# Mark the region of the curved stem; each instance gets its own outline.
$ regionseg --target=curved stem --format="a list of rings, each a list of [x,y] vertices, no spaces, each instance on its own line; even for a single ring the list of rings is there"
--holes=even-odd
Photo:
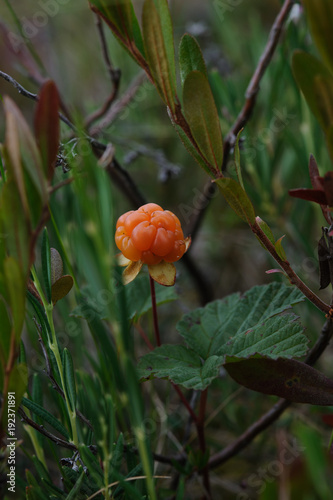
[[[150,283],[151,294],[152,306],[153,313],[154,331],[157,346],[160,346],[161,344],[159,329],[157,312],[156,297],[154,280],[149,275]]]

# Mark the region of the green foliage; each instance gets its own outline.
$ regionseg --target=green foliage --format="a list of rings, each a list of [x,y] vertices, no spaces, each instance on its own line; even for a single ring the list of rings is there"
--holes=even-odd
[[[188,73],[183,86],[183,102],[185,115],[191,130],[191,132],[203,155],[208,162],[218,171],[222,165],[223,155],[223,146],[219,120],[213,96],[206,76],[201,71],[195,70]]]
[[[303,334],[303,328],[294,314],[277,315],[304,299],[297,289],[273,282],[271,285],[254,287],[242,297],[238,294],[234,294],[222,300],[210,303],[204,308],[198,309],[187,315],[178,323],[177,328],[189,347],[165,345],[142,357],[138,366],[140,378],[167,378],[186,387],[204,390],[219,374],[219,370],[226,361],[226,356],[235,356],[239,358],[246,358],[255,354],[266,356],[270,359],[300,357],[306,353],[308,340]]]

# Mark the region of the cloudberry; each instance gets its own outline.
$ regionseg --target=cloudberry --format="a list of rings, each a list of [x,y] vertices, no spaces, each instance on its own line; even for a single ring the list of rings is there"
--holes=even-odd
[[[153,203],[149,203],[144,205],[137,210],[127,212],[118,219],[116,227],[115,241],[118,248],[126,258],[133,262],[140,261],[151,266],[158,264],[163,260],[170,263],[177,261],[182,257],[187,248],[186,242],[181,227],[179,219],[171,212],[163,209],[158,205]]]

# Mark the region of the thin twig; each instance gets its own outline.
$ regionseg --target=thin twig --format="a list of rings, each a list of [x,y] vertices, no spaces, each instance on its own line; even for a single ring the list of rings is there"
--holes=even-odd
[[[224,156],[222,168],[222,171],[226,169],[227,162],[230,150],[233,146],[238,133],[249,120],[256,102],[257,95],[260,89],[260,82],[266,70],[272,59],[282,31],[283,26],[293,5],[295,0],[285,0],[285,1],[274,22],[270,31],[267,43],[245,93],[246,101],[236,120],[224,141]]]
[[[153,315],[154,332],[157,346],[161,346],[161,342],[160,337],[158,319],[157,313],[156,296],[155,287],[155,283],[151,276],[149,274],[150,285],[151,295],[151,299]]]
[[[86,129],[89,129],[89,126],[95,121],[103,116],[107,111],[116,98],[119,90],[120,79],[121,73],[119,69],[115,69],[111,61],[108,50],[105,36],[102,22],[100,17],[95,12],[96,20],[96,24],[101,42],[102,52],[107,69],[109,73],[112,86],[111,92],[107,99],[103,105],[99,110],[94,111],[91,115],[87,117],[84,125]]]
[[[65,448],[77,451],[77,449],[75,445],[74,444],[57,437],[48,431],[42,426],[38,424],[28,417],[22,408],[23,407],[19,407],[17,411],[23,421],[27,424],[52,441],[56,444],[61,446]]]
[[[211,456],[208,465],[210,469],[217,467],[224,463],[250,444],[254,438],[267,428],[280,417],[280,416],[292,403],[284,399],[280,399],[277,403],[253,424],[240,436],[232,443],[221,451]],[[331,319],[327,319],[322,329],[320,336],[313,347],[308,354],[305,360],[305,363],[311,366],[317,361],[328,345],[333,335],[333,323]]]
[[[282,31],[283,26],[295,0],[286,0],[283,5],[273,24],[265,47],[245,93],[246,100],[243,107],[238,116],[224,140],[224,153],[222,171],[225,171],[231,150],[234,145],[235,139],[238,133],[245,125],[251,117],[256,101],[257,95],[260,89],[260,82],[268,66],[272,59]],[[214,188],[208,188],[212,181],[208,181],[205,190],[205,195],[207,199],[198,208],[195,218],[190,225],[192,241],[193,241],[199,229],[206,210],[214,194]]]
[[[39,101],[39,97],[38,94],[36,94],[32,93],[27,90],[13,78],[9,75],[8,74],[3,72],[4,71],[0,71],[0,77],[1,77],[13,86],[22,96],[26,97],[35,101]],[[59,113],[59,118],[68,126],[73,130],[76,130],[75,126],[73,125],[69,119],[60,112]]]
[[[147,78],[145,72],[140,72],[134,79],[131,83],[128,88],[109,110],[106,114],[101,122],[95,127],[91,128],[89,132],[91,136],[97,136],[107,127],[112,123],[115,119],[130,103],[134,98],[137,92],[141,86]]]

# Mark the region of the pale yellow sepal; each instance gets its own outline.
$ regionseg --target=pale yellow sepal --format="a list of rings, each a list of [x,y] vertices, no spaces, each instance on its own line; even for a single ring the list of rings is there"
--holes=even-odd
[[[130,261],[130,263],[126,268],[123,273],[122,278],[123,276],[123,284],[125,285],[129,283],[134,280],[140,271],[143,265],[143,264],[142,260],[134,262]]]
[[[162,285],[167,286],[173,286],[175,282],[176,278],[176,269],[174,264],[166,262],[163,259],[159,264],[153,265],[148,265],[148,270],[151,277],[157,282]]]

